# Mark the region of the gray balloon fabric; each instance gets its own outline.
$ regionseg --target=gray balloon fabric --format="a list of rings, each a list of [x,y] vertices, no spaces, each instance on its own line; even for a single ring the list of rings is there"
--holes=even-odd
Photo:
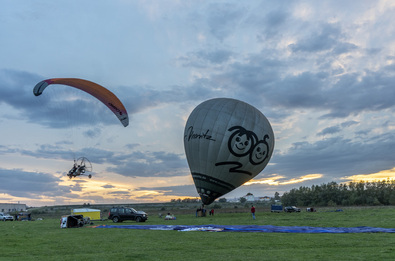
[[[216,199],[240,186],[260,173],[268,163],[272,155],[274,147],[274,133],[268,120],[258,109],[242,101],[228,98],[218,98],[204,101],[192,111],[187,121],[184,132],[184,146],[187,159],[196,188],[204,204],[209,205]]]

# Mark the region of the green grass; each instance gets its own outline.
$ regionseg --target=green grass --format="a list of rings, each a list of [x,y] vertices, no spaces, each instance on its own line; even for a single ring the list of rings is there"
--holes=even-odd
[[[0,222],[0,260],[161,260],[317,260],[393,260],[395,256],[395,234],[389,233],[312,234],[282,233],[214,232],[190,232],[92,228],[88,226],[70,229],[60,229],[59,219],[45,219],[41,221],[23,222]],[[194,213],[177,215],[177,220],[167,221],[159,218],[153,212],[149,221],[140,225],[157,224],[192,225],[214,224],[221,225],[271,225],[282,226],[351,227],[363,226],[395,228],[395,207],[389,207],[368,208],[346,208],[343,212],[281,213],[257,212],[257,220],[252,220],[247,208],[245,213],[222,213],[226,210],[217,210],[214,217],[195,218]],[[110,221],[98,221],[93,225],[114,224]],[[138,224],[129,221],[119,224]]]

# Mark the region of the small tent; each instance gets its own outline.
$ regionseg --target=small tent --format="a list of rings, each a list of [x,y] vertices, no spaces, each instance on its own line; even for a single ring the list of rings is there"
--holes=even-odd
[[[89,217],[91,221],[92,220],[100,220],[101,218],[101,214],[99,209],[81,208],[79,209],[72,209],[71,211],[71,215],[83,215],[84,219],[85,218]]]

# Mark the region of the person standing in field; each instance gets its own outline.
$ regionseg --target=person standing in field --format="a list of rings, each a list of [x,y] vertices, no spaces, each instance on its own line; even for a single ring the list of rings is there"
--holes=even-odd
[[[253,220],[255,220],[255,208],[252,204],[251,211]]]

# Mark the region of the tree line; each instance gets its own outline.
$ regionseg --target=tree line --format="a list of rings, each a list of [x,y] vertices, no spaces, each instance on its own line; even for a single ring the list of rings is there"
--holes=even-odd
[[[366,205],[395,205],[395,180],[388,179],[386,180],[371,182],[362,181],[358,182],[350,182],[346,184],[338,184],[335,182],[319,185],[314,185],[310,187],[305,187],[303,186],[296,188],[284,193],[281,197],[281,201],[283,205],[310,206],[335,206],[339,205],[343,206]]]

